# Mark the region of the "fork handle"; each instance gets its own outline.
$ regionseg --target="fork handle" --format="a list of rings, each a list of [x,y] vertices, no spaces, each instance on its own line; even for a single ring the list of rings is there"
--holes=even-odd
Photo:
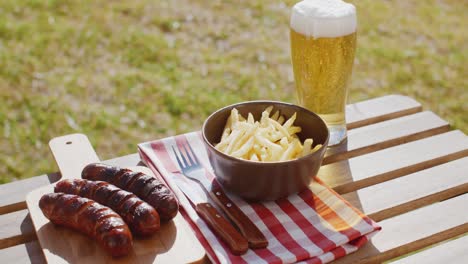
[[[247,240],[250,248],[255,249],[262,248],[266,248],[268,245],[268,241],[260,230],[256,226],[240,209],[236,204],[232,202],[221,187],[215,182],[213,182],[210,192],[210,196],[229,218],[237,227],[241,233]]]
[[[245,253],[248,249],[248,241],[229,223],[227,219],[220,215],[216,209],[208,203],[198,203],[195,209],[199,215],[215,233],[217,235],[227,244],[233,254],[237,255],[241,255]]]

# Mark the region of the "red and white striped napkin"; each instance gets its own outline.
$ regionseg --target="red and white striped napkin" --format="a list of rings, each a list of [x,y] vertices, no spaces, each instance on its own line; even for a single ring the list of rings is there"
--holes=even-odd
[[[360,212],[318,179],[311,184],[310,189],[277,201],[249,204],[233,194],[227,194],[261,231],[269,241],[269,246],[265,249],[250,250],[242,256],[233,255],[222,241],[215,236],[204,222],[197,214],[191,204],[178,188],[173,179],[174,175],[181,173],[171,147],[177,145],[190,144],[202,164],[212,172],[208,157],[199,132],[194,132],[186,134],[139,144],[138,148],[143,161],[156,173],[160,174],[177,196],[182,208],[181,213],[190,224],[211,260],[216,263],[292,263],[302,261],[306,263],[327,263],[356,251],[369,240],[369,238],[381,229],[375,222]],[[204,192],[197,184],[193,184],[194,192]]]

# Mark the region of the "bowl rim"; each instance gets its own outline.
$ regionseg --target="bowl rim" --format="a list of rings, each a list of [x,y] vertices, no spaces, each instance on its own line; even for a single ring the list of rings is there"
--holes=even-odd
[[[225,158],[235,161],[239,161],[244,162],[247,164],[263,164],[267,166],[295,163],[305,160],[314,155],[316,155],[323,151],[323,148],[328,146],[329,139],[330,135],[328,127],[323,119],[317,114],[301,106],[291,103],[279,101],[271,100],[254,100],[250,101],[245,101],[225,106],[217,110],[208,116],[205,120],[202,127],[202,137],[205,144],[211,149],[219,155]],[[229,108],[234,108],[237,106],[242,105],[259,104],[257,103],[272,104],[278,104],[287,106],[302,110],[316,117],[325,126],[327,134],[325,141],[322,146],[318,151],[308,154],[302,157],[290,160],[282,161],[253,161],[237,158],[224,153],[216,149],[210,141],[206,138],[205,131],[208,122],[212,117],[220,112],[224,111]]]

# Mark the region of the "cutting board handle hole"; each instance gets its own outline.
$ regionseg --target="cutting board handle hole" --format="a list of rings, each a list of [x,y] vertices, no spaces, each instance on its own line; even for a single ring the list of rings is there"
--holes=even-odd
[[[67,141],[66,144],[69,145],[73,143],[71,141]]]

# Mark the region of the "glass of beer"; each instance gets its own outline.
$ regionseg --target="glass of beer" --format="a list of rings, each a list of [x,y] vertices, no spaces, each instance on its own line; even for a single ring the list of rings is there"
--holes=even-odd
[[[338,144],[344,140],[347,135],[345,115],[345,109],[348,91],[347,85],[352,73],[356,44],[356,33],[357,23],[355,7],[351,4],[338,0],[305,0],[296,4],[293,8],[290,23],[290,34],[292,63],[294,74],[297,97],[300,105],[316,113],[324,119],[330,131],[330,146]]]

